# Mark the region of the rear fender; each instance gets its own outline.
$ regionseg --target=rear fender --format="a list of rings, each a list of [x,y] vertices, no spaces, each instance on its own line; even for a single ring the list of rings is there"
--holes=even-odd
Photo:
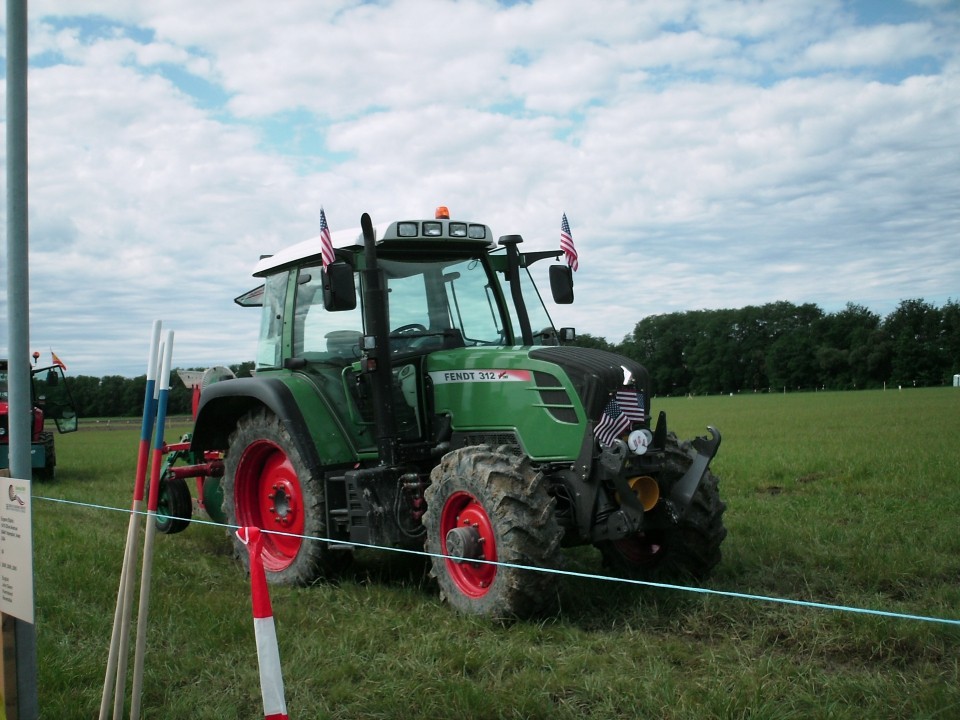
[[[355,457],[355,453],[346,441],[344,433],[313,385],[300,376],[291,375],[283,378],[239,378],[212,384],[205,389],[201,395],[191,442],[191,450],[196,453],[206,450],[226,450],[232,433],[240,419],[248,413],[264,408],[275,414],[290,434],[304,460],[314,475],[319,476],[324,466],[349,461]],[[301,409],[301,404],[308,410],[309,422]],[[321,440],[323,448],[317,448]]]

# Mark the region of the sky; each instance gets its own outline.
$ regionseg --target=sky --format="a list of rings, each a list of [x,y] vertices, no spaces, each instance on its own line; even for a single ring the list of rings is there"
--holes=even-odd
[[[30,343],[46,363],[53,350],[73,375],[144,375],[153,320],[175,332],[173,364],[182,368],[232,364],[254,359],[259,312],[235,305],[232,299],[260,283],[250,275],[259,257],[318,235],[321,206],[333,231],[356,227],[364,211],[377,223],[432,216],[437,205],[447,205],[453,217],[491,225],[494,235],[521,234],[527,251],[558,248],[561,216],[566,212],[580,258],[573,306],[548,306],[556,324],[618,342],[645,316],[689,310],[735,308],[784,300],[836,312],[852,301],[885,317],[905,298],[940,304],[960,298],[960,4],[955,0],[750,0],[592,1],[399,0],[361,1],[30,0],[28,12]],[[0,358],[8,352],[6,291],[0,293]],[[6,289],[6,200],[0,281]]]

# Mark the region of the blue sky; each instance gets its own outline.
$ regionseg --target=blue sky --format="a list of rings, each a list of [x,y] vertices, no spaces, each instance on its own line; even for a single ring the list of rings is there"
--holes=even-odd
[[[316,235],[321,204],[333,230],[357,226],[363,211],[378,223],[426,215],[443,203],[458,217],[490,224],[496,234],[521,233],[529,250],[557,247],[561,214],[568,214],[581,259],[573,307],[551,308],[556,323],[618,341],[645,315],[779,301],[812,302],[831,312],[853,301],[885,316],[903,299],[922,297],[937,304],[960,297],[960,5],[954,1],[846,2],[831,0],[630,2],[614,0],[584,4],[559,0],[507,3],[490,0],[366,2],[287,0],[283,3],[96,0],[30,2],[30,99],[31,347],[58,352],[72,373],[142,375],[152,319],[176,331],[174,363],[183,368],[252,360],[259,317],[231,301],[257,282],[249,275],[258,257]],[[6,323],[0,325],[0,354],[6,354]]]

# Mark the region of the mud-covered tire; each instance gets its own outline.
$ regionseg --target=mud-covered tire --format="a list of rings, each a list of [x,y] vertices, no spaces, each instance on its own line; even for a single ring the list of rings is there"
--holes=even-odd
[[[223,496],[223,512],[230,526],[252,526],[281,533],[264,532],[263,560],[268,581],[273,584],[308,585],[342,568],[349,560],[349,553],[330,550],[327,543],[312,538],[326,537],[323,480],[311,474],[290,434],[275,415],[264,409],[242,417],[230,438],[228,450],[224,459]],[[249,551],[231,531],[236,554],[249,569]]]
[[[721,559],[721,545],[727,533],[723,523],[723,516],[726,506],[720,497],[717,477],[708,469],[693,497],[688,510],[676,523],[664,528],[643,531],[623,539],[597,543],[606,567],[622,576],[655,582],[701,581],[707,578]],[[661,488],[668,489],[684,474],[697,454],[689,443],[680,444],[671,432],[667,437],[666,463],[661,479]]]
[[[157,531],[164,534],[175,534],[181,532],[189,527],[193,509],[192,498],[188,485],[183,478],[169,477],[162,480],[159,490],[157,510],[155,520]]]
[[[554,500],[548,493],[545,478],[532,468],[528,459],[514,454],[509,447],[471,446],[448,453],[431,473],[431,483],[425,494],[427,508],[423,521],[426,531],[426,550],[431,554],[432,574],[439,586],[441,598],[462,613],[497,618],[530,617],[552,607],[556,601],[558,576],[552,573],[512,567],[555,568],[559,565],[562,530],[555,517]],[[443,556],[454,553],[458,537],[450,532],[462,527],[473,528],[472,551],[461,556],[489,561],[454,560]],[[510,565],[496,565],[489,562],[506,563]]]
[[[56,465],[55,444],[54,433],[47,431],[39,433],[37,443],[44,445],[45,463],[43,467],[33,468],[32,472],[34,477],[39,481],[54,481],[56,474]]]

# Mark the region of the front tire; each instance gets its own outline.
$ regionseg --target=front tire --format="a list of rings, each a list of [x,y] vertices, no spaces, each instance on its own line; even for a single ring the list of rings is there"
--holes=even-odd
[[[532,468],[528,459],[510,453],[508,447],[472,446],[448,453],[431,473],[431,484],[426,491],[427,509],[423,519],[426,530],[426,549],[432,556],[432,575],[438,582],[441,598],[463,613],[499,618],[532,616],[552,605],[556,598],[557,575],[513,566],[551,569],[558,565],[562,531],[555,517],[553,498],[548,494],[544,477]]]
[[[720,500],[717,477],[708,469],[696,491],[684,516],[673,522],[643,530],[625,538],[597,543],[606,566],[621,576],[655,582],[664,582],[689,580],[704,581],[721,559],[720,546],[727,533],[723,523],[723,515],[727,506]],[[667,461],[661,476],[661,488],[668,488],[681,477],[692,463],[696,453],[689,443],[680,444],[672,433],[667,438]],[[653,512],[667,513],[661,504]]]
[[[265,410],[244,415],[231,437],[224,463],[223,492],[223,510],[228,524],[241,527],[254,526],[264,530],[263,560],[267,578],[273,584],[308,585],[342,566],[346,554],[330,550],[327,543],[312,538],[326,536],[324,495],[322,480],[312,475],[287,430],[275,415]],[[231,533],[237,554],[245,565],[249,567],[249,557],[245,546]]]

